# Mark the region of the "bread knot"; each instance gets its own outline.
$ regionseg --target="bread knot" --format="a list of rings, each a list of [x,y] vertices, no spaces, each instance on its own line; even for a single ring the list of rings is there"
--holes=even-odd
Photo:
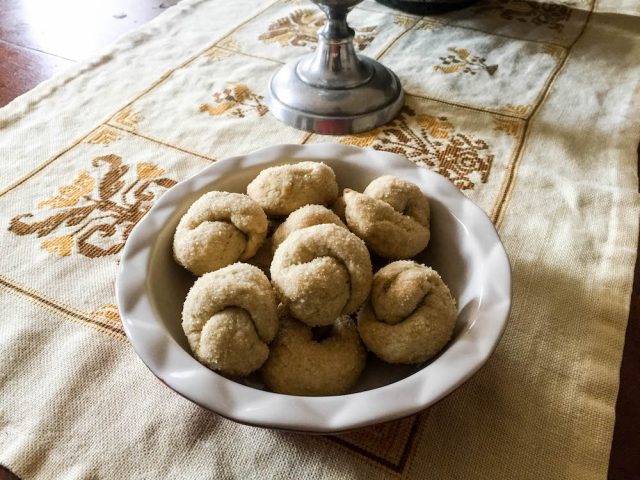
[[[280,244],[294,231],[316,225],[325,224],[334,224],[346,229],[347,228],[338,216],[332,211],[321,205],[306,205],[291,213],[287,218],[275,231],[272,238],[272,243],[274,252]]]
[[[335,174],[331,168],[324,163],[307,161],[266,168],[247,186],[247,194],[259,204],[269,216],[285,216],[303,206],[311,204],[329,205],[338,197],[338,186]]]
[[[261,375],[266,385],[274,392],[293,395],[338,395],[347,392],[356,382],[365,366],[366,352],[359,338],[354,321],[348,316],[341,317],[334,321],[329,329],[328,336],[320,341],[314,340],[312,328],[285,315],[281,319],[281,326],[271,348],[271,352],[267,361],[261,369]]]
[[[269,351],[268,345],[275,337],[278,327],[277,308],[275,294],[268,279],[260,269],[248,264],[237,263],[206,274],[196,281],[186,297],[182,313],[182,325],[192,350],[197,359],[212,369],[230,375],[244,376],[258,369],[268,357]]]
[[[393,259],[406,259],[414,256],[426,248],[430,239],[430,208],[427,200],[418,186],[410,182],[391,176],[382,176],[371,182],[362,194],[346,188],[343,195],[344,214],[348,227],[359,237],[364,240],[368,247],[381,257]]]
[[[449,340],[453,332],[457,313],[456,303],[448,288],[435,270],[411,261],[396,261],[379,270],[374,277],[370,299],[358,314],[358,330],[363,341],[370,351],[389,363],[411,364],[424,362],[441,350]]]
[[[370,257],[364,242],[347,230],[334,224],[322,224],[294,231],[281,243],[275,253],[271,268],[271,278],[282,301],[289,309],[292,316],[310,326],[330,325],[339,316],[354,313],[366,299],[370,290],[372,278],[372,269]]]
[[[175,232],[173,246],[174,256],[178,263],[196,275],[203,275],[241,260],[246,260],[255,254],[266,236],[268,223],[264,212],[256,202],[244,194],[213,191],[205,194],[194,202],[180,221]]]

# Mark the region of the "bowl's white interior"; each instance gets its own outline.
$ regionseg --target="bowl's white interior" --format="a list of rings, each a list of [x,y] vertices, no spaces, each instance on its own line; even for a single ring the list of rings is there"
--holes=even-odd
[[[470,235],[463,222],[454,216],[443,202],[423,189],[429,199],[432,213],[431,226],[431,240],[426,250],[417,256],[416,260],[437,270],[447,284],[458,303],[458,319],[452,340],[445,349],[449,348],[475,322],[483,295],[482,286],[484,282],[476,279],[485,276],[485,258],[476,254],[478,239]],[[155,316],[170,335],[185,351],[191,353],[181,326],[181,311],[185,296],[196,278],[175,262],[172,256],[172,238],[179,219],[193,202],[204,192],[214,190],[245,193],[247,185],[265,166],[242,166],[223,177],[215,179],[204,187],[185,196],[168,221],[161,228],[152,251],[146,288]],[[364,391],[387,385],[407,377],[424,368],[427,364],[415,366],[392,366],[376,359],[373,355],[369,355],[366,370],[352,392]],[[317,158],[334,168],[341,189],[347,187],[361,191],[373,180],[385,172],[362,163],[356,163],[341,159]],[[252,379],[244,384],[261,389],[261,384]],[[287,163],[287,159],[270,163],[270,166]]]

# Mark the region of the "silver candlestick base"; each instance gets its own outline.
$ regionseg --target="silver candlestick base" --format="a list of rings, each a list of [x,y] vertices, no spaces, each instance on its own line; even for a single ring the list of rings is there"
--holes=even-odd
[[[373,59],[356,54],[353,43],[354,32],[347,24],[346,17],[350,10],[363,0],[313,0],[327,16],[327,21],[319,33],[318,46],[314,53],[287,64],[278,71],[271,80],[267,102],[271,112],[276,118],[293,127],[317,133],[338,135],[356,133],[370,130],[391,120],[404,105],[404,96],[399,79],[392,71]]]

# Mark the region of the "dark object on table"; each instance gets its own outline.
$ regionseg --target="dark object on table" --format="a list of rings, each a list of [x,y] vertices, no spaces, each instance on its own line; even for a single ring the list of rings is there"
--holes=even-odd
[[[0,466],[0,480],[21,480],[16,476],[9,470],[1,465]]]
[[[425,14],[442,13],[462,8],[478,2],[478,0],[376,0],[377,2],[392,8],[415,14]]]

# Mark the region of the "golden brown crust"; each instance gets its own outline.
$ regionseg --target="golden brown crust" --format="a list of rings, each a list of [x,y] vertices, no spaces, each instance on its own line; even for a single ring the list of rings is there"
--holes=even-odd
[[[392,363],[411,364],[424,362],[439,352],[446,344],[452,335],[457,314],[456,304],[448,288],[437,273],[430,268],[411,261],[396,261],[383,268],[374,276],[371,297],[358,314],[358,330],[363,341],[369,350],[385,361]]]

